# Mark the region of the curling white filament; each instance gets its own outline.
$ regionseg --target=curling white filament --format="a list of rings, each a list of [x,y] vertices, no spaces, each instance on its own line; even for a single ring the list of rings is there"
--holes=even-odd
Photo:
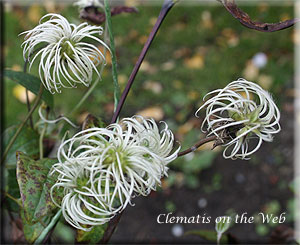
[[[54,120],[50,120],[46,119],[42,113],[42,108],[43,110],[42,106],[40,106],[38,112],[42,123],[54,124],[58,122],[63,120],[70,124],[72,127],[77,128],[79,127],[77,126],[68,119],[67,117],[63,116],[60,117]]]
[[[270,94],[255,83],[247,81],[244,79],[240,79],[229,84],[223,89],[217,89],[207,94],[204,99],[208,96],[211,97],[196,111],[196,117],[201,109],[206,108],[206,115],[202,125],[202,131],[209,136],[213,134],[217,136],[222,141],[226,147],[223,153],[224,158],[234,158],[249,159],[248,156],[257,151],[261,145],[263,141],[271,142],[274,134],[279,132],[281,128],[279,123],[280,113]],[[253,148],[249,149],[249,141],[256,138],[256,144]],[[224,140],[224,136],[230,139]]]
[[[36,58],[40,56],[39,71],[39,75],[42,82],[46,89],[53,93],[54,91],[59,92],[61,87],[67,88],[74,87],[79,83],[89,87],[92,80],[93,70],[100,77],[97,67],[103,62],[105,62],[105,58],[97,46],[83,41],[83,38],[93,40],[97,45],[101,44],[108,49],[107,45],[101,40],[97,36],[101,35],[103,31],[102,27],[96,26],[92,26],[87,23],[83,23],[79,25],[71,24],[62,16],[58,14],[48,14],[40,19],[40,24],[33,29],[20,34],[25,34],[25,40],[22,45],[24,60],[28,59],[30,65],[30,69]]]
[[[135,116],[131,118],[124,118],[120,123],[125,126],[127,131],[134,133],[141,143],[143,145],[147,147],[158,155],[163,158],[166,164],[174,160],[173,155],[169,156],[169,155],[173,148],[174,140],[174,136],[172,132],[168,129],[168,125],[164,122],[162,122],[166,127],[160,132],[156,123],[153,119],[149,119],[145,120],[142,116]]]
[[[94,225],[99,225],[107,222],[117,213],[121,211],[126,207],[128,203],[132,205],[131,200],[135,195],[147,195],[161,183],[160,179],[167,174],[167,163],[176,159],[179,147],[174,153],[170,154],[173,148],[174,140],[172,132],[166,126],[160,135],[157,126],[153,120],[146,120],[140,117],[143,122],[137,122],[135,117],[123,119],[119,124],[112,124],[106,128],[91,128],[82,131],[62,143],[58,151],[58,163],[53,166],[52,173],[58,173],[58,178],[57,183],[51,188],[51,194],[54,202],[53,193],[56,188],[63,188],[64,193],[64,197],[61,203],[56,205],[61,207],[65,220],[77,229],[88,230]],[[145,145],[144,138],[151,139],[149,142],[158,142],[154,149],[150,145]],[[136,131],[137,124],[139,128]]]

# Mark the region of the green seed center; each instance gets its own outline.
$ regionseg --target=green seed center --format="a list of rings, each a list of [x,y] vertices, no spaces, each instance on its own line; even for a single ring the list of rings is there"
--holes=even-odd
[[[72,59],[74,54],[74,51],[73,52],[72,47],[74,50],[75,45],[75,43],[71,40],[68,40],[64,41],[61,45],[61,53],[63,56],[64,57],[63,53],[64,54],[65,54]]]
[[[120,161],[122,168],[123,171],[125,171],[125,168],[129,165],[128,156],[128,155],[124,150],[119,147],[115,148],[110,148],[106,154],[107,156],[103,162],[104,165],[118,164],[118,161]]]

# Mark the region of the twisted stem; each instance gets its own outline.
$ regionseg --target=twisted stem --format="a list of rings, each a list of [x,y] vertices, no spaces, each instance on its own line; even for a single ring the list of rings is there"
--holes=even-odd
[[[185,150],[178,153],[178,157],[185,155],[189,153],[193,152],[201,146],[209,142],[214,141],[218,139],[216,135],[212,136],[202,139],[196,143],[196,144],[189,148]]]

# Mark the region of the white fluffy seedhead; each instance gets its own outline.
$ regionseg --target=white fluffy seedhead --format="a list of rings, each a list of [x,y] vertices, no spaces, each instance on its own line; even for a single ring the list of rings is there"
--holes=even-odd
[[[280,120],[280,113],[270,94],[255,83],[242,79],[230,83],[223,89],[217,89],[207,94],[204,98],[205,102],[196,112],[197,117],[200,110],[206,107],[206,115],[202,124],[202,131],[210,135],[214,134],[223,142],[226,147],[223,153],[224,158],[237,158],[248,159],[248,156],[258,150],[263,141],[271,142],[273,139],[273,134],[280,132],[279,118]],[[254,147],[250,149],[249,141],[256,142]],[[209,99],[205,100],[209,95]]]
[[[132,205],[131,199],[136,195],[147,195],[161,183],[160,179],[167,174],[167,164],[176,158],[179,148],[175,152],[171,154],[174,142],[174,138],[172,132],[166,128],[160,134],[154,120],[146,120],[140,117],[141,122],[134,117],[124,119],[118,124],[112,124],[105,128],[90,128],[82,131],[62,143],[58,151],[58,163],[53,166],[52,173],[58,173],[58,181],[52,188],[52,193],[57,188],[63,188],[64,198],[60,204],[56,204],[62,208],[65,219],[72,225],[78,229],[82,229],[89,230],[93,225],[105,223],[126,207],[128,203]],[[146,138],[147,144],[144,143]],[[157,145],[154,146],[154,141]]]
[[[74,87],[78,84],[89,86],[92,80],[94,70],[99,77],[100,75],[97,67],[105,61],[105,57],[96,45],[86,42],[86,40],[93,40],[97,45],[101,45],[108,49],[107,45],[99,38],[103,31],[102,27],[98,26],[92,26],[85,22],[79,25],[71,24],[62,16],[58,14],[48,14],[41,18],[39,25],[33,29],[20,34],[25,34],[25,40],[22,45],[24,59],[29,61],[31,67],[35,60],[40,56],[39,71],[39,75],[42,82],[46,89],[53,93],[60,92],[61,87],[67,88]]]

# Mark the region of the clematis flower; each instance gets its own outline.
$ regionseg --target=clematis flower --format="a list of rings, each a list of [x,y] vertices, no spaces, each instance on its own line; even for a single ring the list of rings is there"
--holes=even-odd
[[[115,214],[125,209],[128,204],[133,205],[131,199],[136,195],[147,195],[161,184],[161,178],[167,175],[167,163],[176,159],[179,148],[172,153],[174,138],[171,131],[165,128],[162,133],[162,137],[158,132],[157,126],[153,120],[146,120],[140,117],[141,122],[136,122],[136,117],[123,119],[119,124],[115,123],[110,125],[106,128],[90,128],[82,131],[62,143],[58,151],[58,163],[53,166],[52,173],[58,173],[58,180],[51,190],[51,194],[56,189],[62,188],[64,195],[62,202],[56,204],[62,208],[62,212],[67,222],[78,229],[88,230],[94,225],[98,225],[103,224],[110,220]],[[152,147],[152,142],[158,142],[158,146]],[[150,144],[145,144],[145,139],[147,139]],[[139,129],[135,131],[135,128],[137,124]],[[143,131],[141,127],[145,127]]]
[[[249,159],[248,156],[257,151],[261,145],[263,141],[272,142],[274,134],[279,132],[281,128],[279,123],[280,113],[270,94],[255,83],[242,79],[229,83],[224,89],[217,89],[207,94],[204,99],[209,96],[210,98],[206,100],[204,104],[197,110],[196,115],[197,117],[200,110],[206,107],[206,115],[202,125],[202,131],[209,134],[207,136],[213,135],[217,136],[218,140],[226,147],[223,153],[224,158],[228,158],[237,159],[235,158]]]
[[[29,61],[30,65],[29,70],[35,61],[40,55],[39,71],[39,75],[42,82],[46,89],[53,93],[54,91],[59,92],[61,87],[67,88],[74,87],[78,84],[89,86],[92,80],[93,70],[100,77],[97,67],[105,61],[105,57],[96,45],[86,42],[86,40],[91,40],[103,46],[108,49],[107,45],[98,37],[103,31],[102,27],[98,26],[92,26],[87,23],[83,23],[79,25],[71,24],[62,16],[58,14],[48,14],[40,19],[40,24],[33,29],[20,34],[25,34],[25,40],[22,45],[24,59]]]

